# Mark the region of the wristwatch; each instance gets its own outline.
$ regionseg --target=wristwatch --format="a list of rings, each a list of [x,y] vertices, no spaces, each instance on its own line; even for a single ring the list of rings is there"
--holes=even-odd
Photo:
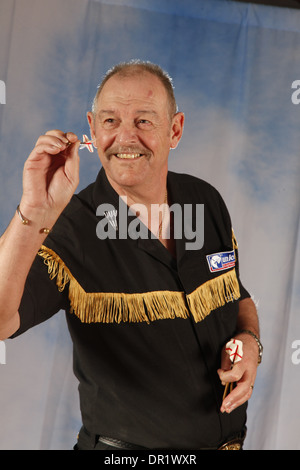
[[[252,331],[248,330],[242,330],[238,331],[238,334],[242,334],[242,333],[251,335],[255,340],[257,343],[259,350],[258,359],[258,363],[259,365],[262,361],[263,351],[263,347],[259,339]]]

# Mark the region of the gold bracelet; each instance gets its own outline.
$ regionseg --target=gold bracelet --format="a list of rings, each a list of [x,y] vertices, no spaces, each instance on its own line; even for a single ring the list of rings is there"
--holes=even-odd
[[[40,231],[40,233],[42,233],[49,234],[51,231],[51,229],[44,227],[46,228],[42,228]]]
[[[30,221],[26,218],[23,215],[20,210],[20,205],[18,205],[16,210],[19,217],[23,225],[29,225],[30,223]],[[45,227],[40,230],[40,234],[41,233],[49,234],[51,231],[51,229]]]
[[[27,225],[29,224],[29,220],[24,217],[20,210],[20,205],[18,205],[16,211],[17,209],[17,213],[20,218],[23,225]]]

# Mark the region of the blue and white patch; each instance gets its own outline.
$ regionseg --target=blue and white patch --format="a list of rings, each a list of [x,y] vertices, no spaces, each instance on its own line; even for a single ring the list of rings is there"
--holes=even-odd
[[[223,252],[211,254],[206,256],[210,271],[211,272],[215,272],[225,270],[234,267],[236,262],[235,251],[233,250],[231,251]]]

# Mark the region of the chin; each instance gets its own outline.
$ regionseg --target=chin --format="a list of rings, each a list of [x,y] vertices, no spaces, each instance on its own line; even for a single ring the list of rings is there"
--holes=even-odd
[[[121,172],[115,173],[117,172],[106,171],[107,176],[110,182],[114,188],[118,187],[125,188],[132,188],[137,187],[144,184],[147,179],[140,174],[136,174],[136,172],[124,171],[126,172]]]
[[[135,161],[131,166],[127,161],[126,164],[120,165],[108,165],[104,166],[107,176],[112,184],[112,182],[118,185],[124,187],[131,187],[138,186],[142,184],[148,180],[150,175],[148,169],[143,166],[145,165],[137,165]]]

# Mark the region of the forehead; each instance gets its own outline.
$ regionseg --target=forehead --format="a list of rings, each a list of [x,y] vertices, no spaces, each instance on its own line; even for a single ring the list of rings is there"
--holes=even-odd
[[[140,72],[133,75],[123,76],[119,74],[112,76],[105,84],[98,98],[98,108],[105,108],[109,105],[116,107],[121,106],[135,106],[146,105],[156,109],[166,109],[167,93],[159,78],[152,74],[147,72]]]

